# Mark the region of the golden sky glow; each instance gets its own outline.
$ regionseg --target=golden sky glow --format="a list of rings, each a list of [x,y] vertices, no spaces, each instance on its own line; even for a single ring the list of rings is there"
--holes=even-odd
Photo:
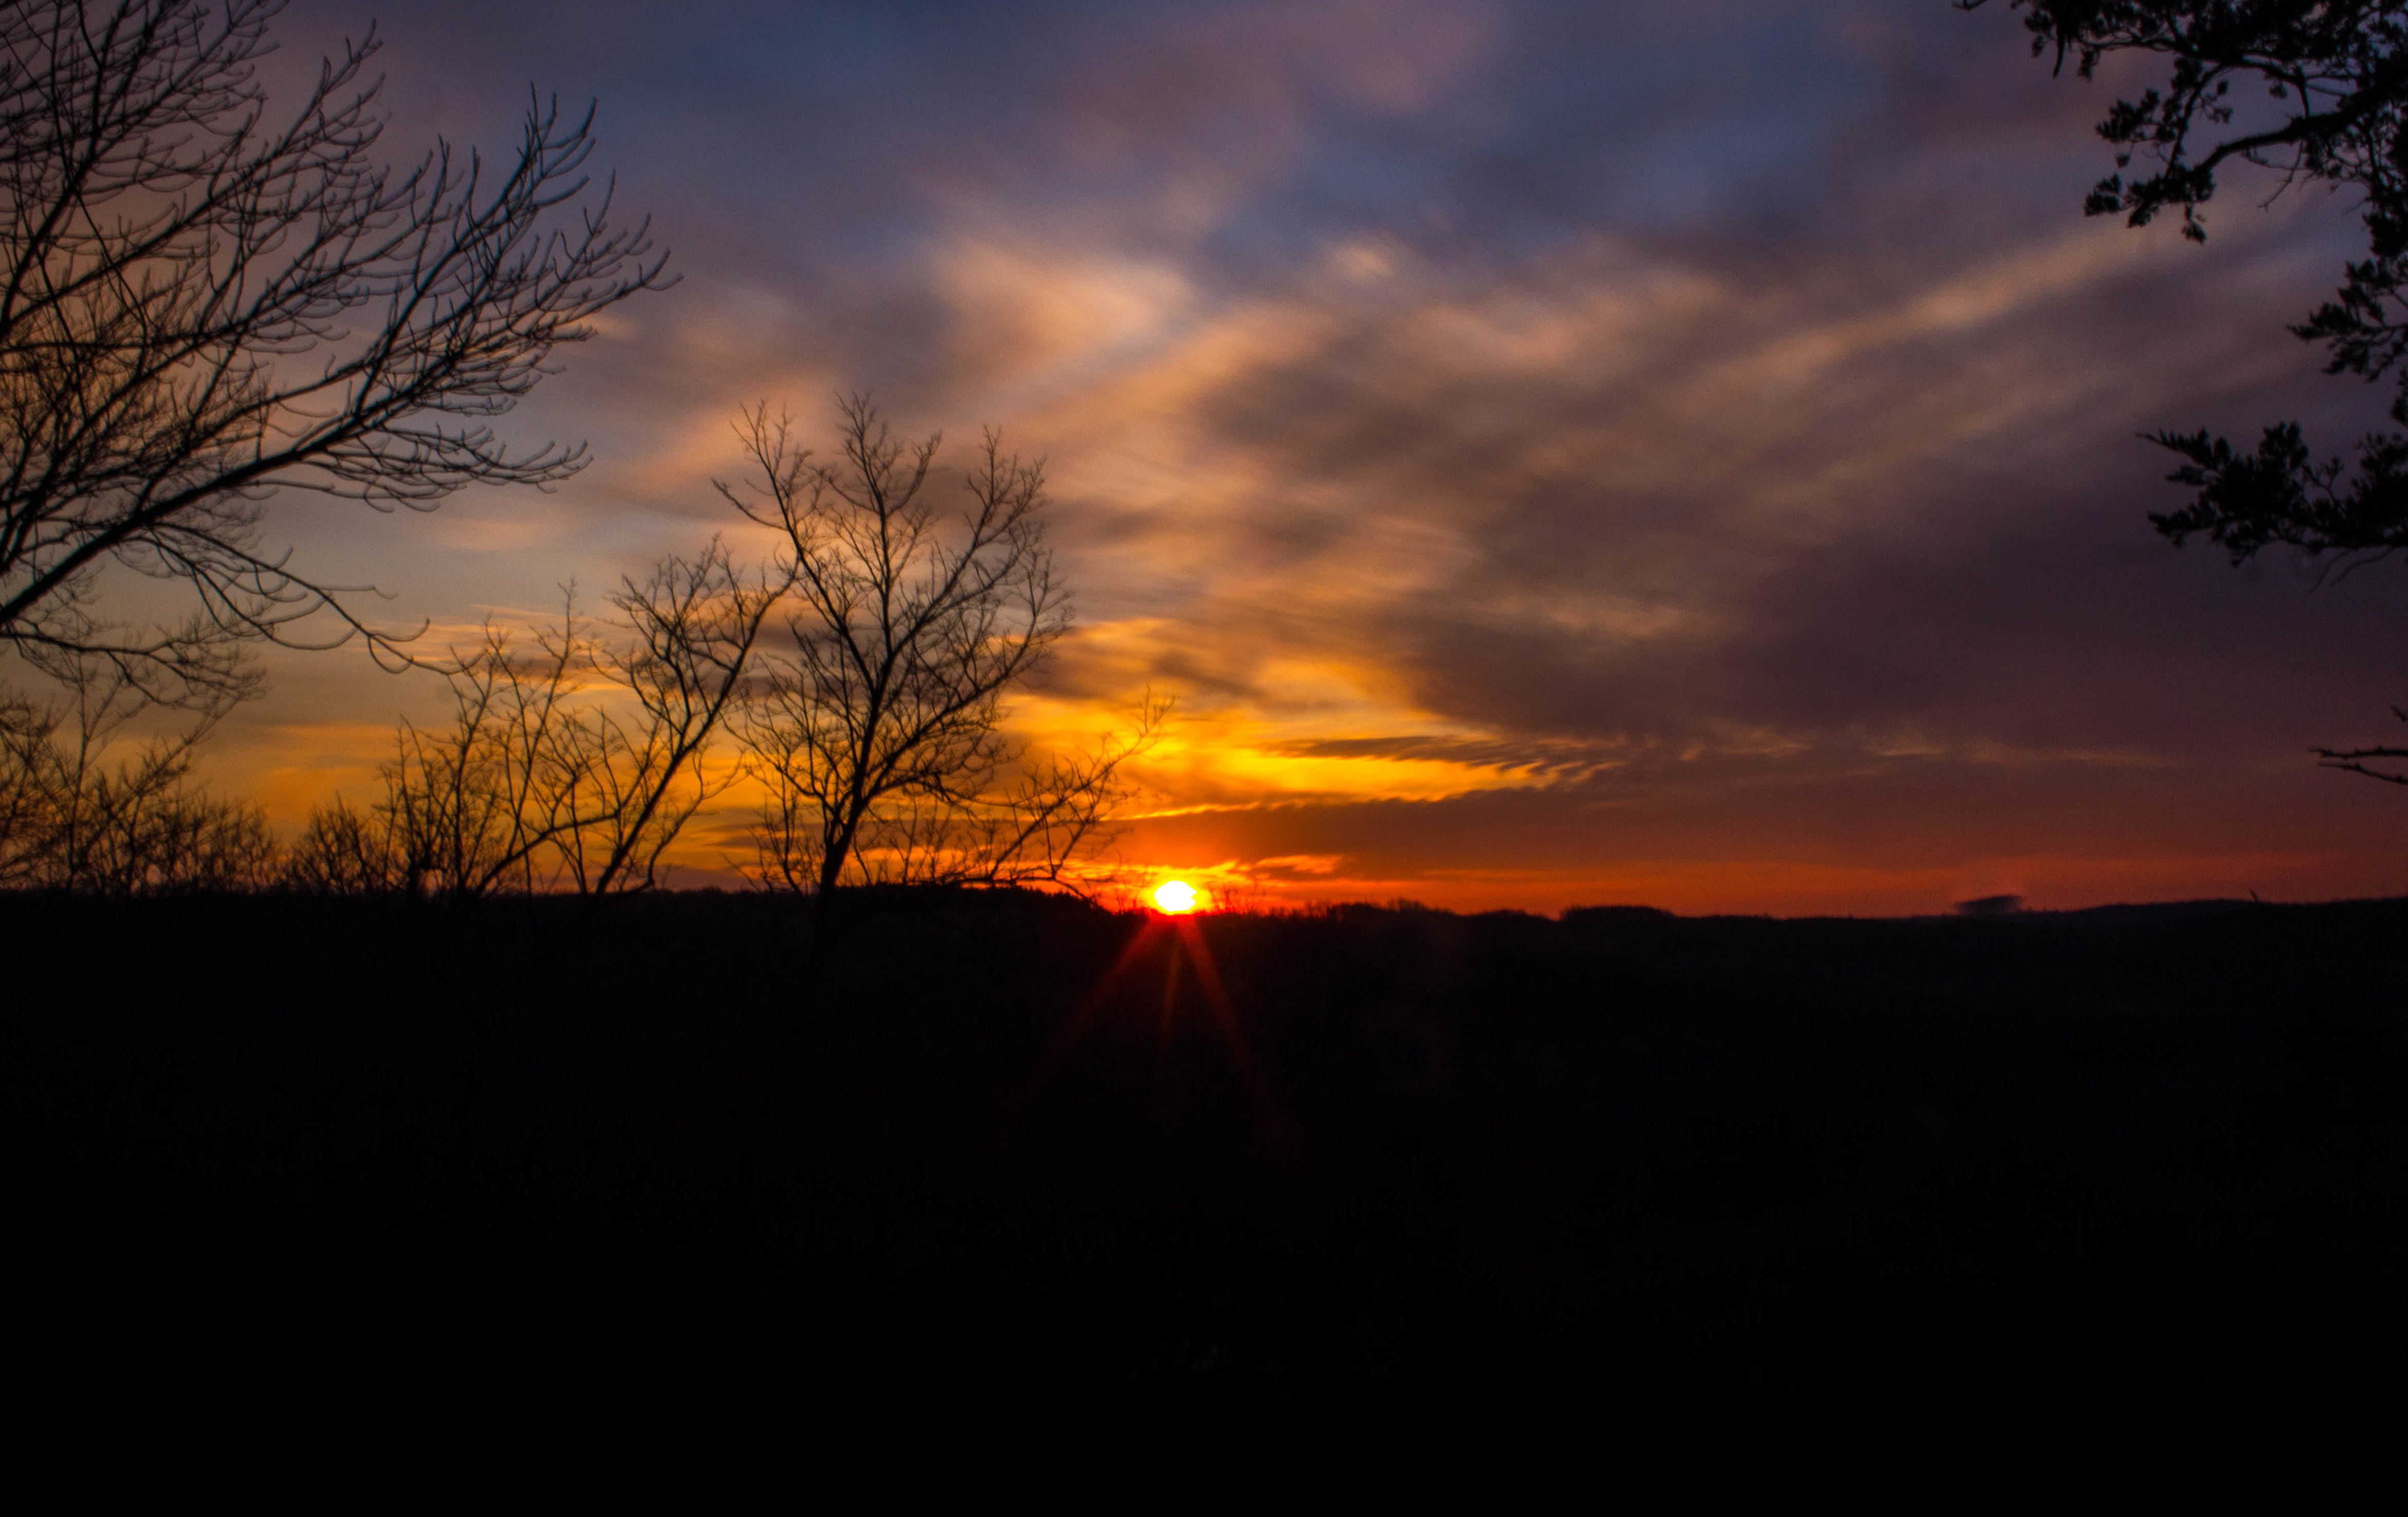
[[[2117,84],[2050,79],[2004,10],[1799,1],[1721,7],[1379,1],[1052,10],[914,28],[881,9],[480,8],[438,0],[386,25],[394,143],[506,140],[527,80],[600,104],[601,157],[675,255],[679,288],[621,307],[503,426],[512,438],[588,440],[595,464],[554,495],[466,494],[427,518],[280,505],[269,526],[328,579],[384,585],[383,619],[461,637],[487,615],[523,624],[720,532],[741,552],[767,547],[710,490],[742,466],[728,421],[763,397],[818,430],[834,390],[874,387],[898,426],[968,442],[987,422],[1050,465],[1054,530],[1080,623],[1011,717],[1037,748],[1096,742],[1151,689],[1178,700],[1112,861],[1115,880],[1185,879],[1218,905],[1399,896],[1466,908],[1643,901],[1686,910],[1915,911],[2003,892],[2054,905],[2258,891],[2270,898],[2408,892],[2408,810],[2306,762],[2310,743],[2364,739],[2408,690],[2408,578],[2386,565],[2311,594],[2292,566],[2172,552],[2143,520],[2176,502],[2140,431],[2300,416],[2335,445],[2378,417],[2283,333],[2335,278],[2351,226],[2337,202],[2230,196],[2206,249],[2080,218],[2080,193],[2105,168],[2087,128]],[[213,738],[212,775],[292,825],[336,791],[364,799],[398,715],[440,717],[434,680],[378,676],[352,655],[278,655],[275,691]],[[681,847],[689,881],[731,881],[750,796],[738,786]],[[292,18],[289,55],[313,58],[371,10],[336,0]]]

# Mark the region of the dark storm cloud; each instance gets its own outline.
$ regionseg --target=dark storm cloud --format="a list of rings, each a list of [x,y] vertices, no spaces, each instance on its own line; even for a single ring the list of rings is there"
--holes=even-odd
[[[1427,261],[1300,351],[1229,376],[1203,404],[1221,437],[1268,461],[1260,532],[1294,534],[1304,498],[1345,501],[1344,513],[1446,523],[1468,549],[1429,582],[1379,608],[1381,631],[1434,709],[1510,730],[1549,735],[1707,736],[1718,725],[1809,735],[1920,727],[1942,740],[2154,745],[2199,738],[2198,708],[2165,699],[2167,661],[2214,664],[2241,726],[2297,720],[2303,666],[2320,696],[2379,686],[2401,663],[2376,630],[2400,606],[2378,578],[2327,594],[2316,611],[2345,636],[2309,634],[2258,584],[2165,552],[2143,515],[2174,503],[2143,428],[2323,411],[2329,436],[2368,412],[2364,395],[2313,381],[2314,357],[2283,335],[2336,258],[2347,229],[2329,204],[2228,222],[2209,251],[2076,221],[2069,212],[2086,164],[1994,118],[1985,174],[1940,191],[1922,159],[1966,137],[1967,98],[1997,108],[1999,59],[1926,47],[1902,94],[1914,110],[1885,133],[1842,118],[1795,170],[1852,198],[1900,182],[1919,191],[1913,215],[1866,213],[1838,234],[1812,206],[1774,237],[1779,260],[1757,256],[1768,213],[1745,195],[1674,237],[1629,238],[1477,278]],[[1545,348],[1542,364],[1484,359],[1465,339],[1521,336]],[[2015,210],[2016,236],[1995,236],[2000,200]],[[1875,88],[1855,114],[1875,117],[1894,101]],[[1323,548],[1333,572],[1356,543]],[[1433,310],[1467,317],[1440,331]]]

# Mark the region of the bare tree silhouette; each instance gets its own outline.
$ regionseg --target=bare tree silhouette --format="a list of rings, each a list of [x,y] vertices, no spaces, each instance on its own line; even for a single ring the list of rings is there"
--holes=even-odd
[[[387,837],[385,854],[406,891],[470,900],[509,883],[531,891],[556,880],[558,861],[553,849],[599,821],[596,776],[608,730],[575,700],[594,655],[588,633],[571,606],[558,629],[538,632],[533,651],[521,652],[510,633],[489,623],[478,647],[454,656],[442,672],[451,684],[455,719],[448,729],[425,730],[405,721],[396,736],[396,755],[382,769],[385,795],[375,810]]]
[[[280,880],[286,888],[304,894],[341,896],[381,895],[399,890],[405,875],[399,865],[393,830],[380,811],[355,809],[338,795],[332,804],[313,809],[300,836],[284,861]]]
[[[668,283],[643,225],[613,227],[608,188],[562,224],[551,214],[584,195],[592,122],[532,101],[514,162],[494,165],[445,144],[403,169],[377,161],[379,81],[364,78],[375,34],[326,63],[298,110],[274,119],[257,72],[280,0],[36,0],[0,9],[0,639],[54,675],[97,661],[147,699],[218,709],[252,690],[244,644],[301,638],[296,623],[323,610],[340,624],[316,647],[361,637],[380,660],[396,658],[395,638],[357,620],[337,587],[305,574],[261,542],[264,502],[280,488],[424,511],[470,482],[552,484],[582,465],[581,446],[512,452],[487,425],[536,385],[555,345],[589,336],[586,319],[638,291]],[[99,577],[109,564],[190,585],[199,606],[180,625],[118,623],[101,612]]]
[[[659,884],[666,852],[702,807],[735,782],[738,770],[710,768],[710,754],[740,693],[767,618],[783,585],[737,569],[717,539],[696,559],[665,559],[645,580],[625,580],[610,599],[622,617],[623,641],[607,642],[568,606],[558,627],[536,633],[529,651],[507,630],[488,624],[478,646],[442,665],[455,709],[449,728],[427,731],[404,722],[382,774],[383,796],[364,812],[340,800],[315,812],[293,852],[285,878],[293,887],[327,894],[402,892],[471,901],[498,889],[605,894]]]
[[[2336,768],[2397,784],[2408,785],[2408,770],[2387,770],[2372,768],[2368,762],[2379,760],[2408,761],[2408,747],[2373,746],[2348,750],[2319,748],[2313,751],[2324,761],[2324,766]],[[2394,714],[2401,720],[2408,723],[2408,708],[2394,707]]]
[[[263,813],[251,803],[212,797],[191,779],[198,744],[209,727],[206,721],[179,736],[138,743],[129,756],[117,756],[126,725],[149,702],[140,689],[121,671],[104,665],[74,669],[73,703],[64,708],[14,698],[0,703],[0,886],[64,889],[119,896],[197,890],[253,890],[276,880],[280,852]]]
[[[595,894],[657,883],[664,852],[703,805],[736,782],[738,771],[708,776],[701,761],[741,699],[767,620],[790,587],[790,575],[738,569],[717,537],[697,560],[664,559],[645,581],[624,580],[612,599],[632,636],[628,643],[606,655],[609,671],[640,707],[640,721],[619,726],[609,750],[614,760],[596,768],[601,802],[594,827],[565,853],[579,891]]]
[[[1072,864],[1104,838],[1125,761],[1153,741],[1168,706],[1148,697],[1133,732],[1082,754],[1055,754],[1038,762],[1002,729],[1005,693],[1033,671],[1070,624],[1070,608],[1044,538],[1042,465],[1005,452],[998,434],[988,430],[965,479],[967,503],[955,517],[928,497],[941,439],[896,440],[867,395],[842,400],[839,456],[822,464],[794,442],[790,421],[756,407],[738,425],[760,475],[751,488],[719,487],[738,510],[785,537],[780,575],[791,580],[793,653],[769,660],[762,692],[744,708],[742,730],[768,792],[755,830],[757,879],[771,886],[812,894],[822,903],[846,885],[1073,883]]]

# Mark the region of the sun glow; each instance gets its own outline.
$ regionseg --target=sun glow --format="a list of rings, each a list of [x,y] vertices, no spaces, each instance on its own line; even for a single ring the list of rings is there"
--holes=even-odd
[[[1172,880],[1164,882],[1154,891],[1152,900],[1156,909],[1167,914],[1186,914],[1197,910],[1200,903],[1198,893],[1193,886],[1182,880]]]

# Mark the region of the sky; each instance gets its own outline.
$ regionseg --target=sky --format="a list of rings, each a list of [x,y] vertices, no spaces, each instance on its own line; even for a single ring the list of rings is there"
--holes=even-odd
[[[900,430],[945,432],[958,459],[986,423],[1048,468],[1052,537],[1079,621],[1012,714],[1040,745],[1109,731],[1150,689],[1178,701],[1115,852],[1132,869],[1185,873],[1238,903],[1409,898],[1462,909],[1643,902],[1686,912],[1910,914],[2002,893],[2048,908],[2228,894],[2294,900],[2408,893],[2408,804],[2390,788],[2315,767],[2310,746],[2383,741],[2408,684],[2408,576],[2395,561],[2319,584],[2313,565],[2170,548],[2145,520],[2185,500],[2143,431],[2300,421],[2329,451],[2380,422],[2386,392],[2321,376],[2318,352],[2288,336],[2361,238],[2346,199],[2229,178],[2201,246],[2079,214],[2083,192],[2113,165],[2090,127],[2145,68],[2055,79],[2000,5],[1968,16],[1940,0],[692,5],[296,1],[278,26],[289,71],[378,24],[394,157],[445,140],[507,155],[531,90],[595,109],[618,215],[648,215],[681,282],[618,306],[502,427],[510,438],[587,442],[595,462],[555,493],[475,491],[422,518],[310,499],[279,505],[269,528],[322,578],[380,585],[385,620],[461,637],[489,616],[522,623],[718,534],[761,553],[710,484],[743,474],[731,420],[765,399],[824,439],[838,392],[870,389]],[[356,651],[271,658],[272,689],[211,737],[212,782],[256,795],[287,828],[337,793],[366,799],[398,715],[440,712],[434,677],[378,675]],[[735,807],[703,819],[686,847],[687,883],[724,881],[745,822]]]

